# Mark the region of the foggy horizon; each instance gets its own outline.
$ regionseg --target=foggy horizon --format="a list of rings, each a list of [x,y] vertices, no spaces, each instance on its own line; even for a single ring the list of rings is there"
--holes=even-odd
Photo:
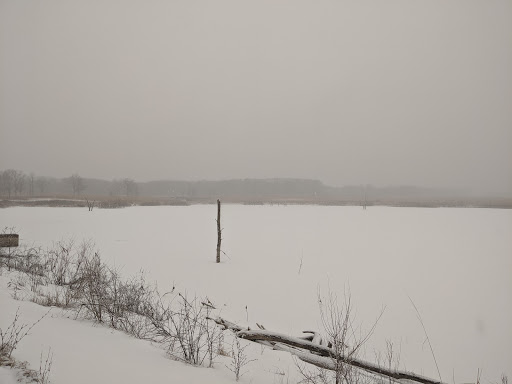
[[[0,2],[0,170],[12,168],[41,175],[62,178],[78,172],[82,177],[109,180],[127,177],[142,182],[156,180],[211,180],[283,178],[314,179],[330,186],[371,185],[378,187],[403,186],[460,190],[512,197],[512,1],[467,1],[411,3],[406,1],[328,2],[314,4],[304,1],[263,1],[242,3],[231,0],[189,2],[131,1],[106,0],[101,2],[57,1],[36,2],[7,0]]]
[[[333,188],[346,188],[351,189],[356,188],[380,190],[393,190],[395,193],[403,189],[416,189],[422,193],[426,193],[425,197],[429,196],[436,197],[440,192],[444,197],[475,198],[511,198],[507,191],[490,191],[483,189],[477,189],[461,188],[442,186],[435,187],[427,185],[401,184],[375,184],[369,183],[339,184],[339,185],[327,183],[317,178],[281,177],[255,178],[251,177],[212,179],[173,179],[169,178],[145,179],[138,179],[127,176],[106,178],[84,175],[77,172],[67,175],[58,176],[52,175],[43,175],[14,168],[9,169],[15,169],[22,172],[28,177],[32,174],[36,179],[41,178],[52,179],[66,182],[73,175],[79,175],[85,183],[85,187],[84,191],[86,196],[89,188],[86,180],[95,180],[108,183],[121,182],[124,180],[129,180],[138,184],[155,183],[164,183],[168,182],[175,183],[227,183],[235,181],[270,181],[274,180],[287,181],[320,182],[324,187]]]

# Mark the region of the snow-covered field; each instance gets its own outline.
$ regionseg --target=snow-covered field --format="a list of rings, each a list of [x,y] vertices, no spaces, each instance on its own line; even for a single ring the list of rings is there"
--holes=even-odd
[[[480,367],[482,383],[498,382],[502,373],[512,376],[512,210],[451,208],[444,209],[368,207],[272,206],[224,205],[222,209],[223,249],[226,254],[220,265],[215,264],[216,232],[216,207],[211,204],[183,207],[137,207],[89,212],[84,208],[9,208],[0,210],[0,228],[15,227],[22,245],[46,247],[59,240],[93,240],[103,259],[121,268],[125,277],[144,269],[162,290],[175,286],[182,291],[208,297],[222,310],[221,315],[232,321],[253,326],[257,321],[268,329],[298,336],[303,329],[322,329],[318,308],[318,294],[325,295],[329,289],[341,297],[350,290],[357,325],[367,331],[384,306],[385,310],[374,334],[366,346],[364,358],[373,361],[376,351],[384,352],[387,339],[401,348],[400,367],[436,378],[437,371],[421,325],[409,297],[421,312],[444,382],[473,383]],[[195,368],[168,359],[162,350],[148,343],[89,322],[68,319],[56,309],[36,326],[15,352],[15,356],[38,369],[41,350],[51,347],[53,354],[52,383],[170,383],[234,383],[234,375],[224,366],[229,362],[221,357],[215,369]],[[294,361],[286,354],[251,345],[250,355],[257,360],[251,363],[241,381],[248,383],[296,383]],[[18,308],[25,322],[37,320],[47,309],[31,303],[12,300],[7,287],[8,276],[4,273],[0,278],[0,327],[5,327]],[[10,373],[1,368],[0,382],[7,382]]]

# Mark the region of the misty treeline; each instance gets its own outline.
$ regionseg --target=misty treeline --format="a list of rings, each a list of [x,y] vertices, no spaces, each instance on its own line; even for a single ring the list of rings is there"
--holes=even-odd
[[[221,198],[226,201],[259,203],[291,199],[313,201],[322,201],[341,200],[357,204],[394,193],[369,186],[351,186],[340,188],[330,187],[317,180],[284,178],[264,179],[239,179],[215,181],[189,181],[169,180],[138,182],[130,178],[107,180],[85,178],[76,173],[64,178],[40,176],[31,173],[27,174],[18,170],[11,169],[0,172],[0,195],[4,197],[23,197],[96,196],[159,197],[186,200],[214,200]],[[402,189],[399,195],[414,195],[418,193],[414,188]]]
[[[183,199],[208,199],[220,197],[224,198],[258,200],[276,199],[285,197],[294,198],[313,198],[327,195],[327,187],[320,182],[315,180],[287,179],[248,179],[217,181],[160,181],[138,182],[130,178],[107,180],[85,178],[76,173],[64,178],[47,177],[12,169],[0,171],[0,196],[7,197],[39,197],[76,196],[125,196],[134,197],[138,196]]]
[[[9,198],[14,197],[46,197],[69,196],[79,197],[85,194],[98,196],[128,196],[133,197],[138,196],[138,185],[132,178],[116,179],[108,181],[93,179],[87,179],[76,173],[64,178],[59,178],[43,176],[38,176],[32,172],[27,174],[22,171],[13,169],[0,171],[0,196]]]
[[[435,206],[512,207],[512,199],[500,197],[479,197],[467,195],[460,191],[434,189],[409,186],[376,187],[371,185],[359,185],[339,187],[328,186],[317,180],[285,178],[259,179],[239,179],[210,181],[204,180],[200,181],[166,180],[138,182],[131,178],[124,178],[109,180],[86,178],[77,173],[64,178],[47,177],[12,169],[0,171],[0,198],[26,197],[79,198],[90,198],[115,201],[119,197],[137,204],[159,205],[163,204],[184,205],[195,202],[204,203],[214,203],[218,198],[225,202],[255,204],[274,203],[308,203],[330,205],[360,205],[364,207],[376,205],[407,206]]]

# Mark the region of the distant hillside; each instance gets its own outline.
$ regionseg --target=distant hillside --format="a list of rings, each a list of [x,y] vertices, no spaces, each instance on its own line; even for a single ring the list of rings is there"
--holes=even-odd
[[[106,180],[87,178],[80,178],[81,186],[78,192],[70,177],[62,179],[43,177],[38,177],[31,181],[27,176],[26,184],[32,182],[30,188],[26,185],[21,192],[11,194],[11,198],[37,197],[42,198],[78,198],[85,197],[97,199],[127,199],[139,204],[171,204],[175,203],[186,204],[214,202],[217,198],[227,202],[252,204],[279,203],[353,205],[444,206],[485,206],[512,207],[512,198],[482,197],[477,198],[463,191],[425,188],[405,186],[378,187],[367,185],[336,187],[328,186],[317,180],[284,178],[266,179],[240,179],[213,181],[193,181],[165,180],[145,182],[137,182],[131,179]],[[0,191],[0,196],[8,197],[5,186]]]
[[[326,187],[319,181],[313,180],[291,179],[234,179],[236,180],[213,181],[155,181],[144,183],[139,183],[139,190],[141,194],[145,196],[166,197],[186,198],[195,199],[210,199],[247,200],[251,201],[258,200],[281,199],[311,199],[325,194]]]

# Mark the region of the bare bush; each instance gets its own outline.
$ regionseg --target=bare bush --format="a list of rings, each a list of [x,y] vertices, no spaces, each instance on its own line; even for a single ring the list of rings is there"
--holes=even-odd
[[[79,311],[84,308],[93,319],[101,323],[106,322],[113,328],[122,330],[144,339],[146,331],[143,326],[148,323],[142,319],[150,305],[152,290],[145,282],[143,275],[139,278],[126,281],[122,280],[118,269],[107,266],[100,258],[99,253],[95,252],[93,256],[84,258],[80,273],[73,287],[75,291],[75,299],[79,305]]]
[[[121,280],[117,281],[117,276],[111,284],[117,286],[109,291],[114,293],[113,297],[110,301],[109,314],[112,326],[138,338],[145,339],[152,339],[152,331],[153,327],[150,319],[153,306],[154,299],[157,295],[156,289],[147,283],[144,273],[140,271],[140,274],[126,281]]]
[[[104,322],[106,314],[106,308],[108,304],[108,300],[107,291],[109,287],[110,281],[109,271],[105,264],[101,261],[99,254],[96,252],[92,257],[86,258],[83,262],[83,268],[81,272],[79,281],[76,287],[80,304],[80,308],[85,307],[95,320],[101,323]]]
[[[66,242],[62,241],[56,243],[50,248],[46,250],[25,247],[20,250],[8,260],[10,267],[20,273],[12,275],[9,286],[12,290],[14,299],[28,299],[41,305],[68,308],[79,302],[79,293],[77,289],[82,278],[86,261],[92,259],[94,251],[92,242],[84,241],[77,246],[72,240]],[[28,289],[33,294],[27,295]]]
[[[42,263],[41,251],[39,248],[31,247],[21,247],[14,253],[13,253],[9,259],[9,270],[13,269],[24,273],[30,281],[31,290],[35,292],[36,286],[46,283],[45,279],[44,266]]]
[[[50,307],[59,307],[65,309],[71,309],[76,302],[76,293],[67,287],[63,287],[51,285],[50,286],[42,287],[35,292],[30,300],[35,303],[39,305]]]
[[[30,329],[27,324],[19,324],[19,311],[18,309],[12,322],[5,330],[5,331],[0,328],[0,360],[0,365],[5,365],[1,363],[3,363],[6,359],[10,359],[13,351],[15,350],[18,344],[28,333]]]
[[[206,299],[203,303],[195,297],[191,301],[183,294],[158,295],[156,289],[147,284],[143,273],[129,280],[123,280],[118,270],[103,263],[98,252],[92,254],[90,245],[81,245],[78,258],[69,258],[69,248],[61,246],[59,253],[54,255],[50,270],[52,281],[68,285],[66,292],[73,291],[73,300],[76,304],[77,317],[82,310],[97,322],[106,323],[113,328],[122,330],[136,337],[164,342],[171,356],[195,365],[200,365],[207,361],[210,367],[217,354],[216,343],[220,331],[206,319],[215,307]],[[47,297],[49,303],[54,302],[58,304],[59,300],[51,300]]]
[[[41,350],[40,359],[40,363],[37,380],[39,384],[49,384],[50,382],[50,377],[51,369],[53,362],[53,353],[51,352],[51,348],[49,348],[47,354],[46,352],[46,357],[43,356],[43,352]]]
[[[204,365],[212,366],[219,350],[218,346],[220,330],[207,320],[215,308],[207,298],[201,301],[196,297],[189,299],[186,295],[171,293],[164,295],[159,295],[156,289],[147,283],[143,272],[128,280],[123,280],[118,270],[105,264],[91,242],[83,242],[77,246],[73,241],[56,243],[53,247],[45,251],[30,252],[11,265],[21,273],[13,274],[9,284],[14,298],[29,299],[41,305],[71,308],[76,311],[76,317],[82,315],[95,321],[126,332],[136,337],[164,343],[171,357],[195,365]]]
[[[29,333],[35,325],[39,323],[42,319],[46,317],[50,311],[48,311],[40,318],[36,321],[30,325],[25,323],[21,324],[19,321],[19,307],[16,312],[13,320],[9,326],[4,330],[0,328],[0,366],[5,365],[11,358],[12,352],[16,349],[18,345]]]
[[[242,369],[251,362],[255,360],[249,360],[244,350],[248,347],[248,344],[242,346],[239,339],[235,337],[232,343],[231,355],[231,359],[230,366],[226,365],[227,368],[232,371],[235,375],[235,380],[239,381],[240,377],[246,372],[242,372]]]
[[[36,321],[32,324],[20,323],[19,307],[10,325],[4,330],[0,328],[0,366],[8,366],[18,370],[25,380],[42,384],[50,384],[49,378],[52,364],[53,355],[50,348],[44,359],[41,351],[39,371],[28,368],[28,362],[20,362],[13,358],[12,354],[18,345],[41,320],[47,316],[50,311],[48,311]]]
[[[96,203],[96,201],[92,200],[86,199],[86,203],[88,208],[88,211],[93,211],[93,209]]]
[[[181,360],[194,365],[201,365],[208,359],[208,366],[212,366],[218,350],[215,346],[218,340],[220,333],[215,325],[209,322],[210,313],[215,307],[207,300],[202,302],[196,297],[190,300],[186,296],[179,293],[164,304],[165,295],[158,299],[148,313],[152,322],[154,338],[163,342],[167,345],[169,354],[174,358]]]
[[[69,276],[72,259],[72,253],[75,241],[71,240],[68,243],[58,242],[55,246],[47,252],[45,259],[45,264],[46,274],[49,278],[51,283],[60,286],[64,285],[69,282],[70,276]]]
[[[84,268],[88,260],[92,259],[95,253],[94,244],[90,241],[84,241],[76,246],[74,240],[70,240],[66,242],[62,241],[58,242],[44,254],[43,260],[45,273],[49,279],[49,283],[61,286],[69,286],[72,290],[75,285],[79,284],[84,272]]]
[[[345,292],[344,300],[341,304],[335,294],[330,289],[326,297],[321,297],[319,292],[318,299],[322,324],[328,339],[323,339],[319,334],[313,333],[312,342],[329,347],[333,351],[330,358],[329,369],[321,368],[317,368],[313,370],[308,369],[306,365],[296,364],[303,378],[302,382],[314,384],[322,383],[351,384],[367,381],[368,377],[358,368],[346,362],[357,358],[362,347],[372,335],[379,320],[383,313],[383,310],[368,332],[362,333],[355,324],[350,292]]]

